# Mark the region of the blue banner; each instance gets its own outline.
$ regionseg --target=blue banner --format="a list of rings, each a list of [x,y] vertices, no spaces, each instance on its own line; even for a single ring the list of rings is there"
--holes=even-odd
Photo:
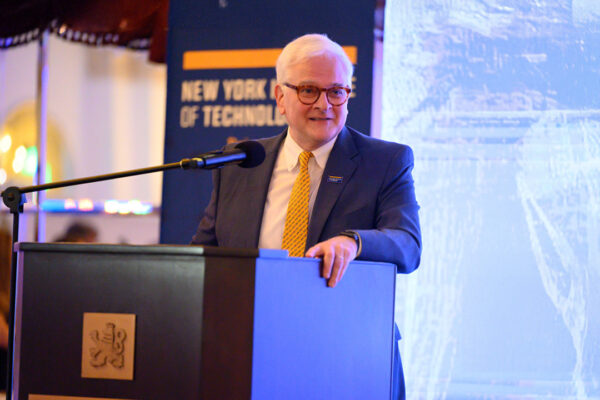
[[[276,135],[285,129],[286,121],[277,111],[273,93],[275,78],[275,61],[282,48],[293,39],[306,33],[324,33],[343,46],[355,66],[353,81],[353,93],[349,103],[348,124],[368,135],[371,123],[371,107],[373,63],[373,36],[375,1],[362,1],[357,4],[336,0],[327,2],[310,0],[297,4],[272,0],[249,2],[223,0],[207,2],[187,0],[171,0],[169,17],[167,103],[165,146],[165,164],[220,148],[228,142]],[[210,172],[170,170],[164,173],[161,215],[161,243],[182,244],[189,243],[210,197],[212,184]]]

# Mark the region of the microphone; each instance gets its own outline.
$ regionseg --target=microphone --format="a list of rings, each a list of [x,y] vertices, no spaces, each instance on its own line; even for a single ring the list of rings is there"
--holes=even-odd
[[[221,167],[228,164],[234,163],[243,168],[252,168],[261,164],[265,158],[265,152],[264,148],[259,142],[253,141],[245,141],[237,144],[233,149],[227,150],[219,150],[205,153],[191,159],[186,159],[181,161],[182,168],[203,169],[212,169]]]

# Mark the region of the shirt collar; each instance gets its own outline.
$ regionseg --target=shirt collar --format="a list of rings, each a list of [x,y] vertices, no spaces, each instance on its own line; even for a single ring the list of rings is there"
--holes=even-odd
[[[304,151],[294,140],[291,135],[287,134],[282,147],[282,153],[285,159],[285,165],[288,171],[292,171],[298,164],[298,160],[300,153]],[[312,151],[315,160],[318,166],[322,169],[324,169],[332,149],[339,135],[338,135],[333,140]]]

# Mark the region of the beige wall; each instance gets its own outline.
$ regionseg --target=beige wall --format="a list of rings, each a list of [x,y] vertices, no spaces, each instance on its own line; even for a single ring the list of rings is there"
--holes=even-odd
[[[55,124],[59,133],[61,160],[63,164],[62,180],[162,164],[163,156],[166,85],[166,65],[148,63],[147,53],[109,47],[96,48],[68,42],[51,36],[48,47],[48,120]],[[0,52],[0,125],[18,108],[34,100],[37,75],[37,42]],[[162,174],[157,173],[149,175],[55,190],[48,197],[90,198],[96,200],[117,199],[121,200],[134,199],[149,202],[156,206],[160,206]],[[153,236],[158,238],[158,216],[147,217],[155,220]],[[130,222],[118,229],[135,229]],[[56,215],[49,219],[49,223],[57,224]]]

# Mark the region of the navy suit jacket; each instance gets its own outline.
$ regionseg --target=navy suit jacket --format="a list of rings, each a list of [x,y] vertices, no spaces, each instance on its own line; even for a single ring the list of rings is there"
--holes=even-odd
[[[368,137],[346,126],[340,133],[327,161],[314,205],[309,225],[306,249],[345,230],[354,230],[361,236],[362,250],[358,259],[393,263],[397,265],[398,272],[409,273],[419,266],[421,251],[421,238],[417,204],[411,172],[413,167],[413,153],[409,146]],[[214,170],[213,189],[210,201],[191,243],[228,247],[257,248],[263,214],[272,172],[287,130],[278,136],[259,140],[265,148],[266,157],[263,163],[257,167],[247,169],[231,167]]]

